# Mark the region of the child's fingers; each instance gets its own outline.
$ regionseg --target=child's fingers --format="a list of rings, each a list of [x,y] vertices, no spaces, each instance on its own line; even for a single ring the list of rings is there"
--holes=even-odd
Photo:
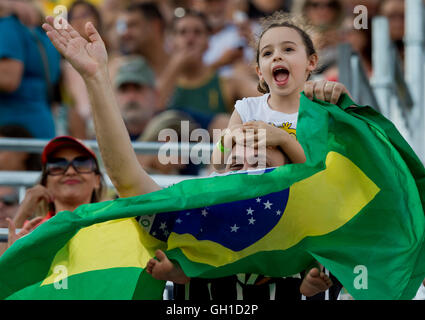
[[[161,261],[167,258],[165,254],[162,250],[158,249],[157,251],[156,249],[155,255],[158,260]]]

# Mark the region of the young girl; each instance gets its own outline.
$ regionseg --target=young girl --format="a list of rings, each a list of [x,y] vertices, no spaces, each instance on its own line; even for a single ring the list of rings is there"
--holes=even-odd
[[[216,170],[222,170],[225,166],[224,159],[227,159],[233,141],[243,144],[255,141],[254,147],[264,142],[267,146],[280,146],[289,157],[292,163],[302,163],[306,160],[302,147],[296,140],[296,130],[300,97],[300,93],[304,90],[306,95],[311,99],[316,92],[316,98],[336,103],[342,93],[346,92],[345,87],[339,83],[323,81],[319,83],[307,83],[311,74],[316,68],[318,64],[318,57],[311,38],[302,25],[288,15],[281,12],[277,12],[271,16],[263,20],[263,28],[257,44],[256,69],[259,79],[258,90],[265,95],[258,97],[250,97],[237,101],[227,128],[218,143],[212,154],[212,162]],[[266,134],[261,136],[259,129],[264,129]]]

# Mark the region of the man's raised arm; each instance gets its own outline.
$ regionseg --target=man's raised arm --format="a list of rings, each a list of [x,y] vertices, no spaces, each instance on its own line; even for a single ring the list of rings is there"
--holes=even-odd
[[[108,175],[121,197],[130,197],[159,190],[160,186],[145,172],[138,162],[122,117],[116,102],[111,83],[107,66],[108,55],[104,43],[92,23],[88,22],[84,28],[89,40],[86,40],[68,23],[66,28],[54,28],[54,17],[47,17],[47,23],[43,24],[43,28],[56,48],[82,76],[86,84],[90,98],[97,140],[103,161]]]

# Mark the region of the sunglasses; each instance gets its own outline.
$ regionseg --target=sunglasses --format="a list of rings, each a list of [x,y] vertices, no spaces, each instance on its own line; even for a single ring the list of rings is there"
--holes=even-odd
[[[46,170],[48,175],[63,175],[71,165],[77,173],[85,173],[98,172],[97,166],[93,158],[86,156],[81,156],[73,159],[74,160],[69,161],[63,158],[57,158],[49,159],[46,165]]]
[[[11,206],[18,205],[19,203],[19,198],[17,194],[11,194],[9,195],[4,195],[0,197],[0,202],[4,204],[6,206]]]
[[[309,7],[314,8],[312,9],[325,8],[333,9],[337,8],[337,3],[336,1],[332,1],[330,2],[323,3],[321,2],[308,2],[307,5]]]

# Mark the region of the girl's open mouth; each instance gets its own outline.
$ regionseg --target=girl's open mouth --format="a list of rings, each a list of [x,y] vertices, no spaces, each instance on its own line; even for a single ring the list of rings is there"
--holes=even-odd
[[[278,86],[283,86],[287,84],[289,79],[289,72],[285,67],[281,66],[278,66],[273,68],[273,76],[274,80]]]

